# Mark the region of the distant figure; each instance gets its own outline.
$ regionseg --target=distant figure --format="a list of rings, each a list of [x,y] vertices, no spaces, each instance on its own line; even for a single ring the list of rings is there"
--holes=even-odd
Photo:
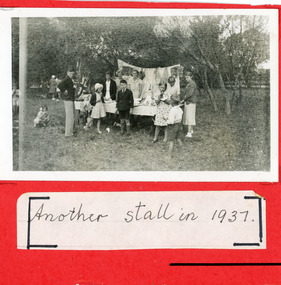
[[[61,92],[59,88],[58,87],[56,89],[57,97],[56,101],[60,101],[61,97]],[[56,82],[57,86],[58,86],[61,81],[59,78],[56,78]]]
[[[196,83],[192,80],[193,77],[191,72],[186,72],[185,77],[186,81],[187,81],[185,97],[184,98],[184,107],[183,120],[182,122],[184,126],[187,126],[187,133],[186,137],[192,137],[193,132],[193,128],[196,124],[195,120],[196,108],[197,97],[199,93]]]
[[[183,144],[181,140],[180,135],[181,124],[183,112],[179,105],[180,101],[180,99],[179,95],[174,95],[172,96],[171,97],[171,103],[172,107],[169,112],[168,116],[167,125],[167,129],[169,145],[169,158],[173,157],[172,156],[173,151],[174,147],[174,141],[178,141],[180,148]]]
[[[119,116],[121,125],[121,135],[124,135],[125,127],[126,124],[127,131],[127,135],[130,135],[130,109],[134,107],[134,99],[133,94],[131,90],[127,89],[127,83],[125,80],[121,80],[120,85],[121,83],[121,89],[118,93],[117,98],[117,103],[116,107],[119,112]]]
[[[56,100],[57,96],[57,85],[56,76],[54,75],[53,74],[49,82],[49,94],[51,95],[52,99],[52,100]]]
[[[65,78],[58,84],[58,88],[60,89],[62,98],[64,102],[65,110],[65,135],[66,137],[70,137],[74,135],[74,127],[75,109],[74,105],[75,97],[75,90],[73,80],[75,73],[75,71],[73,67],[69,67],[67,71],[67,74]]]
[[[34,120],[34,127],[40,126],[38,127],[43,127],[48,126],[46,125],[50,122],[50,118],[48,114],[48,109],[46,105],[42,107],[42,105],[40,108],[36,118]]]
[[[13,115],[15,115],[19,113],[19,102],[20,92],[16,85],[13,85],[12,94],[12,105]]]
[[[117,100],[116,99],[116,93],[117,89],[116,82],[111,78],[111,74],[110,72],[106,72],[105,77],[106,80],[103,83],[103,89],[102,93],[105,101]]]
[[[105,117],[106,115],[103,103],[104,103],[103,94],[102,96],[103,85],[99,83],[96,83],[94,87],[95,91],[91,96],[90,101],[90,105],[92,106],[91,115],[87,118],[87,122],[85,126],[84,127],[85,130],[88,130],[94,119],[98,120],[97,121],[97,131],[100,135],[102,133],[100,129],[101,118]]]

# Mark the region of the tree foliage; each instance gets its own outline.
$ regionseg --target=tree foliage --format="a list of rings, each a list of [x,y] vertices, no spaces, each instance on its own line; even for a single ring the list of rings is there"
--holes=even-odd
[[[249,83],[258,65],[269,59],[269,36],[267,26],[268,17],[246,15],[245,16],[229,15],[227,16],[205,16],[139,17],[94,17],[28,18],[28,32],[27,36],[28,52],[28,77],[30,82],[38,82],[42,79],[47,80],[53,74],[63,78],[68,65],[74,65],[81,73],[88,71],[95,80],[100,80],[106,70],[116,71],[118,58],[134,65],[146,67],[161,67],[180,63],[183,66],[194,71],[197,76],[199,84],[209,90],[213,87],[225,88],[224,82],[235,82],[239,77]],[[12,24],[13,32],[13,76],[18,78],[18,22],[14,19]]]

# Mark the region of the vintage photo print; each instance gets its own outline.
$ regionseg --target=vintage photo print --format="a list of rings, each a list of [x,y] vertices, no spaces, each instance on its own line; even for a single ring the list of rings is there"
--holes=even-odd
[[[3,53],[1,72],[5,79],[1,126],[1,130],[8,138],[1,141],[1,179],[36,180],[181,181],[278,181],[278,11],[273,9],[219,9],[213,10],[123,9],[5,9],[1,13],[2,38],[1,49]]]

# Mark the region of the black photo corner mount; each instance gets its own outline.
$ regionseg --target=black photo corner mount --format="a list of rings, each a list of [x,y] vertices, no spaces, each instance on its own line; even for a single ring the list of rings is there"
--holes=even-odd
[[[34,200],[50,200],[50,197],[46,196],[47,197],[29,197],[28,212],[28,219],[27,224],[28,222],[27,235],[27,248],[28,250],[32,248],[56,248],[59,246],[57,245],[48,245],[32,244],[30,243],[31,235],[31,201]]]
[[[171,263],[168,265],[173,266],[202,266],[210,266],[208,267],[215,266],[281,266],[281,263]],[[266,200],[263,198],[255,196],[244,196],[244,199],[254,199],[258,200],[258,204],[259,224],[259,243],[233,243],[233,246],[259,246],[261,245],[259,244],[263,242],[262,217],[262,199]]]

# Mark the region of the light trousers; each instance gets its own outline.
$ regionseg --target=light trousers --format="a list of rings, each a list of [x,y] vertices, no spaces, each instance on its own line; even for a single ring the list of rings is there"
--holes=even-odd
[[[64,101],[65,113],[65,136],[73,136],[74,129],[74,125],[75,111],[74,102],[72,101]]]

